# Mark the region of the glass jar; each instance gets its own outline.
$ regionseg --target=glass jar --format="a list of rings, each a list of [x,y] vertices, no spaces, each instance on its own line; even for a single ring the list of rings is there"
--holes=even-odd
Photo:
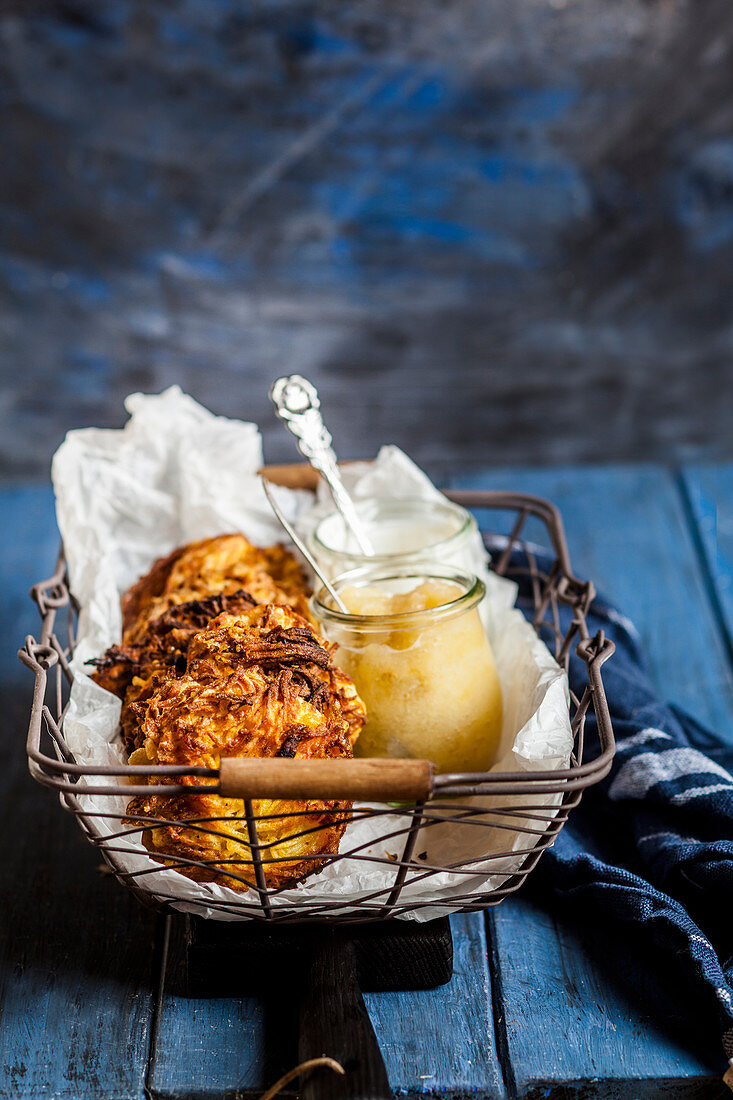
[[[426,500],[418,498],[389,498],[383,497],[354,502],[375,552],[374,556],[363,554],[339,512],[333,512],[320,521],[309,537],[310,549],[329,578],[358,567],[387,565],[403,567],[412,563],[432,561],[445,563],[470,572],[476,568],[477,523],[471,512],[447,500]]]
[[[351,676],[367,710],[367,720],[355,747],[356,755],[428,758],[440,772],[485,772],[495,760],[501,735],[502,697],[494,657],[477,609],[486,592],[483,583],[473,575],[438,564],[425,569],[371,567],[347,572],[331,583],[350,611],[339,611],[325,587],[312,597],[311,608],[325,636],[337,646],[335,662]]]

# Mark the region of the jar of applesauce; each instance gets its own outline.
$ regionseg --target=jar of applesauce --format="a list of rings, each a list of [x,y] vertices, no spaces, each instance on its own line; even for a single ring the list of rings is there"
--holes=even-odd
[[[355,747],[356,755],[425,758],[432,760],[439,772],[476,772],[488,770],[497,755],[502,723],[502,696],[494,659],[478,610],[486,586],[474,576],[440,564],[425,570],[410,568],[362,568],[341,575],[331,583],[348,610],[340,611],[324,588],[313,597],[311,606],[325,636],[338,646],[335,661],[351,676],[368,712],[366,722]]]

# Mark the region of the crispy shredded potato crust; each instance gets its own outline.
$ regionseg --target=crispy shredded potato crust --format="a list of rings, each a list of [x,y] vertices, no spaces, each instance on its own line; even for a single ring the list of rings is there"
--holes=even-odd
[[[267,548],[257,548],[241,534],[230,534],[202,540],[177,549],[170,555],[155,562],[149,573],[138,581],[123,598],[123,641],[135,643],[144,638],[150,623],[173,606],[214,595],[229,595],[242,590],[248,591],[256,603],[272,603],[291,607],[309,619],[307,599],[308,593],[303,572],[294,556],[283,546],[277,545]]]
[[[94,680],[123,699],[121,729],[131,762],[217,767],[222,756],[313,758],[350,757],[366,712],[350,678],[333,664],[332,649],[300,611],[307,611],[307,588],[297,560],[283,546],[259,549],[237,534],[193,543],[160,560],[123,597],[124,640],[95,662]],[[129,802],[125,824],[141,827],[143,843],[159,861],[198,881],[214,881],[241,891],[254,884],[254,866],[243,801],[206,793],[213,780],[189,776],[180,781],[194,788],[188,796],[138,796]],[[267,886],[281,888],[294,884],[322,866],[329,855],[336,853],[348,820],[350,802],[261,800],[253,803]]]

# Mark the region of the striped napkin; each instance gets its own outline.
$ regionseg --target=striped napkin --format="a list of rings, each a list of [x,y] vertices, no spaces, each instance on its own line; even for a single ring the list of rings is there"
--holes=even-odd
[[[637,633],[632,623],[601,597],[594,600],[587,620],[591,634],[601,630],[616,643],[616,652],[602,669],[617,743],[617,753],[611,773],[602,783],[589,790],[541,862],[535,882],[578,907],[583,905],[624,930],[625,939],[651,937],[681,986],[695,985],[703,999],[716,1006],[720,1018],[723,1047],[731,1066],[724,1079],[733,1087],[733,747],[678,708],[660,701],[645,671]],[[570,670],[571,686],[579,696],[586,681],[584,664],[573,655]],[[520,586],[519,605],[530,618],[533,607],[530,585]],[[588,759],[595,739],[595,718],[590,711],[587,726]],[[512,563],[520,568],[528,563],[519,552]],[[564,616],[563,629],[569,627],[570,615]],[[598,950],[608,950],[600,936]],[[540,568],[548,568],[549,560],[539,561]]]

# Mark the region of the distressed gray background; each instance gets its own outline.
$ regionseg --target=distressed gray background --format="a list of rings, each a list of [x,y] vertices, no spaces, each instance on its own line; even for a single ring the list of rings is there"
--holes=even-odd
[[[733,221],[733,7],[728,0],[278,0],[250,4],[231,0],[4,0],[0,5],[2,168],[0,175],[0,336],[2,343],[0,474],[46,478],[50,455],[69,426],[121,424],[123,396],[132,389],[155,391],[175,381],[215,411],[260,420],[270,461],[292,459],[294,445],[272,419],[265,391],[277,373],[302,371],[318,384],[339,451],[345,457],[370,455],[381,441],[397,441],[437,476],[459,465],[733,456],[731,424]]]

